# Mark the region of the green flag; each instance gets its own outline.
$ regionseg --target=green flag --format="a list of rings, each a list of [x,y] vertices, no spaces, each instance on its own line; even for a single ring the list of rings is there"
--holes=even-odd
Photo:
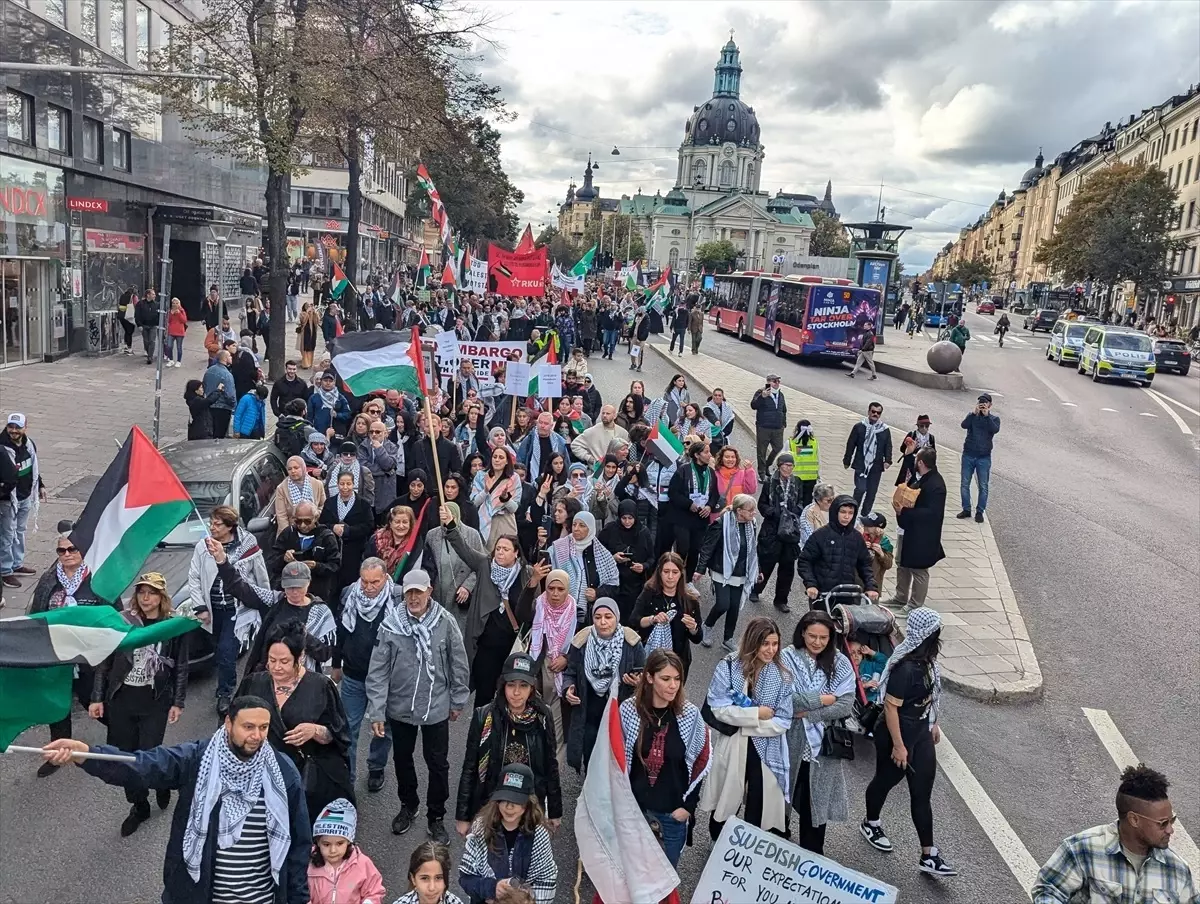
[[[590,269],[598,246],[593,245],[574,266],[571,271],[571,275],[576,278],[586,276]]]

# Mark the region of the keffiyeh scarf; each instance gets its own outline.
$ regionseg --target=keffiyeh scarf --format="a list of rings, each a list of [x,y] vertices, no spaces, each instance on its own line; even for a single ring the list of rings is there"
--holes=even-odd
[[[81,564],[73,577],[67,575],[61,563],[57,563],[55,567],[57,581],[62,588],[61,595],[52,593],[50,605],[51,609],[55,608],[70,607],[78,605],[75,594],[89,573],[87,566]]]
[[[768,706],[775,712],[773,719],[786,727],[790,726],[792,707],[791,698],[792,682],[773,661],[760,668],[752,694],[736,654],[732,654],[719,661],[709,686],[708,699],[714,709],[737,705],[732,698],[737,689],[749,696],[753,706]],[[788,749],[785,735],[750,738],[762,762],[777,780],[785,801],[790,802],[790,778]]]
[[[193,881],[198,882],[213,808],[220,804],[217,843],[217,850],[228,849],[239,841],[246,816],[263,796],[267,813],[267,828],[272,876],[276,884],[290,847],[290,824],[286,786],[273,748],[266,740],[249,760],[240,760],[229,745],[226,729],[222,726],[215,732],[201,757],[195,784],[195,792],[182,838],[182,854],[187,870]]]
[[[342,462],[339,456],[330,466],[330,473],[327,484],[330,495],[337,493],[337,481],[341,474],[346,473],[352,475],[354,493],[357,494],[361,489],[361,463],[356,459],[349,463]]]
[[[373,598],[365,595],[360,581],[353,584],[343,605],[342,624],[348,632],[354,632],[359,616],[369,622],[373,621],[384,607],[393,597],[395,586],[390,576],[386,576],[384,588]]]
[[[881,419],[873,424],[865,417],[859,424],[864,425],[863,452],[863,468],[864,474],[871,470],[876,457],[879,435],[887,431],[887,426]]]
[[[720,516],[724,544],[722,570],[725,577],[731,577],[738,557],[743,534],[734,510],[730,509]],[[757,546],[754,523],[747,521],[745,535],[747,548],[746,563],[746,575],[742,586],[743,600],[748,596],[756,581],[759,572]]]
[[[414,618],[406,605],[397,605],[390,608],[381,624],[381,629],[394,633],[400,636],[413,638],[417,651],[418,678],[414,683],[413,697],[411,704],[414,715],[416,712],[416,701],[420,685],[420,673],[424,671],[428,684],[428,694],[426,706],[425,717],[429,715],[435,678],[435,673],[432,648],[432,633],[439,623],[445,610],[439,605],[431,601],[428,610],[421,619]]]
[[[335,619],[329,607],[323,603],[314,601],[308,607],[305,626],[306,633],[326,644],[332,645],[336,637],[337,628]],[[304,667],[312,671],[320,671],[324,663],[318,663],[306,652],[304,656]],[[278,605],[291,605],[284,600]]]
[[[596,694],[602,697],[607,695],[619,671],[624,647],[624,632],[622,627],[618,624],[609,638],[602,638],[593,626],[586,641],[584,656],[585,672],[588,682]]]
[[[942,627],[941,615],[929,607],[921,607],[912,611],[907,618],[905,627],[906,635],[902,642],[897,646],[888,660],[880,677],[877,691],[878,699],[882,700],[886,697],[887,682],[893,668],[930,636]],[[933,699],[930,715],[930,723],[936,723],[939,717],[942,686],[940,665],[935,659],[932,664],[933,678]]]
[[[676,719],[676,724],[685,747],[685,759],[689,775],[689,785],[685,796],[690,795],[709,773],[712,763],[709,728],[702,719],[699,708],[689,702],[685,702],[682,711]],[[636,701],[631,698],[621,703],[619,710],[625,753],[625,763],[632,763],[637,755],[635,747],[641,726],[641,719],[636,707]]]
[[[662,624],[653,623],[645,644],[646,654],[658,649],[673,650],[673,641],[670,623],[682,614],[682,608],[678,603],[678,598],[669,598],[671,603],[670,608],[664,610],[668,616],[668,621]]]
[[[530,637],[529,655],[536,661],[544,652],[547,657],[565,654],[574,632],[577,619],[576,602],[569,593],[560,608],[556,609],[550,605],[547,594],[543,593],[536,601],[533,625]],[[554,681],[557,695],[561,696],[563,689],[563,672],[556,672]]]
[[[520,574],[521,566],[519,561],[506,568],[500,565],[493,559],[490,565],[490,579],[499,592],[501,603],[499,612],[505,613],[510,590]]]
[[[357,500],[357,494],[352,492],[348,499],[343,499],[339,494],[336,498],[337,512],[339,522],[344,522],[347,515]]]
[[[570,594],[582,608],[586,606],[587,572],[584,556],[584,551],[590,543],[599,580],[599,586],[611,585],[619,585],[620,580],[618,567],[611,553],[602,544],[586,541],[583,546],[577,543],[569,532],[564,536],[553,542],[550,548],[552,567],[564,569],[570,578]]]
[[[317,395],[324,407],[332,411],[336,410],[337,404],[340,394],[336,387],[330,390],[325,390],[318,385],[315,390],[315,394]]]
[[[307,476],[303,476],[299,482],[294,481],[289,477],[286,482],[288,497],[290,502],[293,507],[304,501],[315,502],[312,489]]]
[[[828,693],[838,697],[854,692],[856,685],[854,669],[848,658],[839,652],[835,653],[834,671],[831,679],[826,676],[805,648],[798,650],[790,646],[782,652],[781,657],[793,679],[793,692],[798,693],[819,694]],[[814,761],[819,755],[825,729],[824,722],[802,719],[806,742],[802,757],[802,761]]]
[[[476,474],[472,486],[472,501],[477,502],[481,536],[486,543],[490,540],[491,524],[495,517],[504,513],[512,500],[520,498],[520,488],[515,475],[507,480],[490,477],[485,469]],[[501,502],[500,497],[507,491],[510,495],[509,503]]]

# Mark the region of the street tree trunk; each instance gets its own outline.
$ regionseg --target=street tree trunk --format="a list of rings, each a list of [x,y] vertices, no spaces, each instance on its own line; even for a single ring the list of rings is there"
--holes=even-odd
[[[268,378],[273,381],[280,379],[284,376],[286,332],[286,294],[288,275],[288,264],[286,252],[286,214],[290,193],[290,173],[269,169],[265,196],[267,215],[267,252],[270,263],[268,290],[270,304],[269,331],[267,349],[269,367]]]
[[[347,194],[349,209],[347,229],[347,242],[346,271],[350,284],[343,307],[346,311],[347,328],[351,330],[350,324],[357,325],[357,276],[359,269],[359,237],[362,215],[361,168],[361,131],[357,121],[352,119],[348,127],[345,150],[348,172]]]

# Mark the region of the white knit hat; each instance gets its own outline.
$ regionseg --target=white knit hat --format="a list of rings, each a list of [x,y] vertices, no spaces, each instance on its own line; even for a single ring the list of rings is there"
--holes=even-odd
[[[314,824],[312,834],[314,839],[324,836],[344,837],[353,843],[355,837],[357,824],[357,813],[353,803],[343,798],[338,798],[328,804],[321,812]]]

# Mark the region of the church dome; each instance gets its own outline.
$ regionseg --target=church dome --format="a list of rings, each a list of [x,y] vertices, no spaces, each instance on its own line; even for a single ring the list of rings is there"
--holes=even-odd
[[[1039,149],[1034,166],[1027,170],[1021,179],[1019,187],[1022,189],[1029,189],[1043,174],[1043,169],[1044,157]]]
[[[685,126],[685,144],[699,145],[733,143],[740,146],[758,146],[760,138],[760,126],[752,107],[740,100],[740,78],[742,70],[739,51],[732,37],[722,49],[720,59],[715,69],[713,96],[706,102],[695,107]]]

